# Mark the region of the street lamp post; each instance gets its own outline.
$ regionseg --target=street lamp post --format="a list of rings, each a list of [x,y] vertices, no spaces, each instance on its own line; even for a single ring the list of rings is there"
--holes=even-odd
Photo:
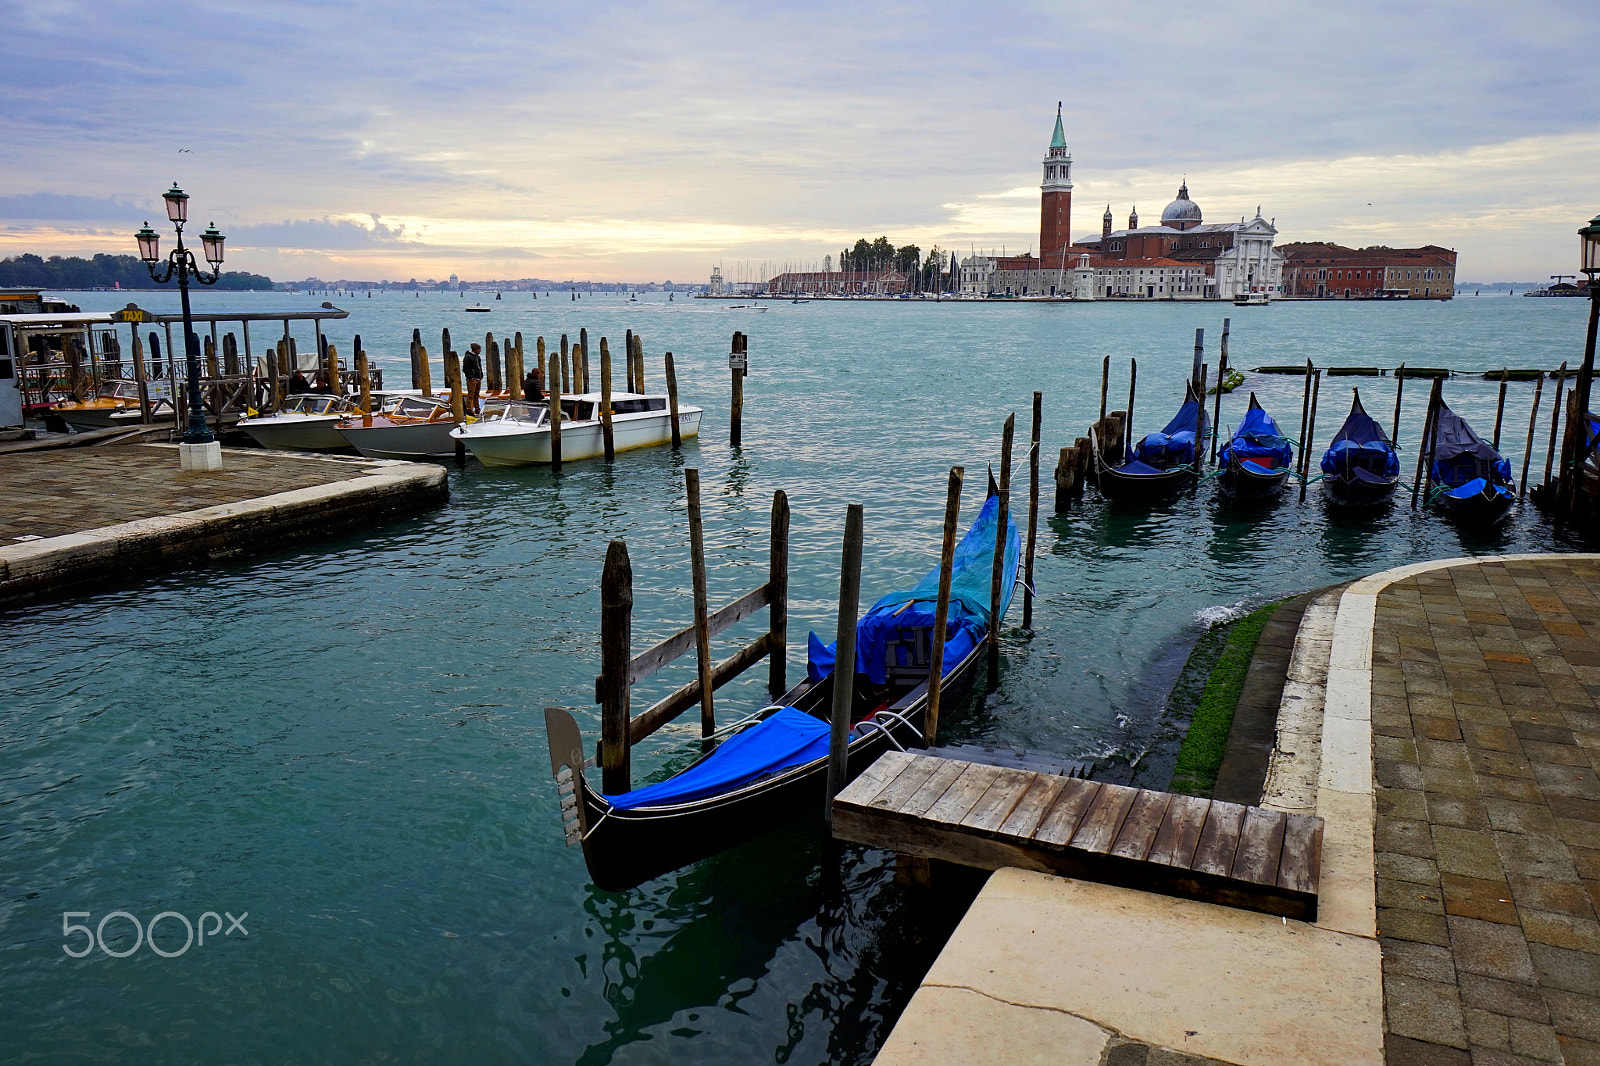
[[[187,219],[188,196],[175,184],[163,195],[168,215],[176,230],[176,248],[168,255],[164,270],[160,266],[159,237],[147,221],[136,235],[140,256],[155,283],[166,285],[176,273],[180,292],[186,353],[188,426],[180,441],[184,468],[190,468],[192,455],[194,465],[205,470],[220,467],[220,448],[205,421],[200,385],[198,340],[193,331],[189,293],[189,279],[208,285],[217,283],[224,255],[224,237],[213,224],[202,234],[203,255],[212,268],[209,272],[200,269],[192,252],[183,244],[183,229]],[[205,458],[194,455],[202,450]]]
[[[1563,476],[1557,503],[1558,514],[1564,514],[1572,510],[1576,497],[1577,484],[1587,457],[1589,439],[1587,413],[1589,409],[1596,352],[1597,328],[1600,324],[1600,214],[1577,232],[1580,238],[1580,269],[1587,278],[1591,303],[1586,338],[1585,355],[1575,386],[1576,417],[1569,426],[1566,438],[1570,450],[1564,457]]]

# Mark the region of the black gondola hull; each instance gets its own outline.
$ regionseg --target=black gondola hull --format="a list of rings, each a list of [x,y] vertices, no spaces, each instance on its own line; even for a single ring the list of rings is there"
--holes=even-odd
[[[1337,507],[1355,510],[1376,508],[1391,502],[1398,484],[1398,478],[1374,482],[1351,476],[1326,475],[1322,483],[1324,493],[1329,503]]]
[[[1262,502],[1275,499],[1280,495],[1286,483],[1290,472],[1288,467],[1271,470],[1265,470],[1256,465],[1236,459],[1230,462],[1218,477],[1221,490],[1226,497],[1241,502]]]
[[[1505,519],[1509,513],[1514,497],[1494,491],[1492,487],[1467,497],[1457,497],[1444,493],[1439,494],[1434,503],[1435,508],[1449,517],[1466,525],[1486,526],[1495,524]]]
[[[1192,467],[1182,467],[1151,474],[1122,473],[1118,468],[1109,466],[1101,462],[1097,470],[1098,488],[1103,495],[1112,500],[1148,501],[1167,498],[1195,484],[1197,476]]]

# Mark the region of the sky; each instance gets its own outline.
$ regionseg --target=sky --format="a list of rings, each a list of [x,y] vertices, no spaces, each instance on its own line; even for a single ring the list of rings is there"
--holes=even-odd
[[[1455,247],[1461,280],[1538,279],[1575,269],[1578,229],[1600,210],[1600,2],[1458,2],[962,3],[372,3],[0,1],[7,55],[0,76],[0,255],[134,253],[133,231],[164,218],[159,194],[175,180],[191,195],[191,219],[227,233],[228,267],[288,279],[516,278],[704,281],[716,263],[732,278],[786,267],[812,269],[860,236],[946,249],[1027,251],[1038,242],[1040,168],[1059,102],[1073,159],[1073,238],[1096,236],[1108,202],[1120,228],[1134,204],[1150,223],[1184,180],[1210,222],[1263,213],[1287,240]]]

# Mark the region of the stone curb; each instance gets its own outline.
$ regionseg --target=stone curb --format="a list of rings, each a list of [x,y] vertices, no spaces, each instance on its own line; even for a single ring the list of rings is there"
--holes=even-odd
[[[200,561],[282,543],[288,537],[325,535],[382,515],[434,506],[449,497],[445,467],[382,460],[361,462],[374,471],[363,476],[170,515],[146,518],[81,532],[0,547],[0,609],[54,596],[98,580],[125,577],[129,572]]]

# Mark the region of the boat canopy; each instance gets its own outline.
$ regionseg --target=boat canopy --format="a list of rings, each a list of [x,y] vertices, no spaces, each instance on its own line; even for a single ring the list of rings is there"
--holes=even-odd
[[[1190,392],[1189,397],[1171,421],[1159,432],[1146,435],[1132,450],[1129,463],[1140,462],[1146,464],[1156,472],[1195,463],[1196,443],[1202,415],[1201,405]]]
[[[1447,406],[1441,405],[1436,416],[1432,470],[1433,480],[1439,485],[1462,488],[1475,479],[1486,479],[1497,484],[1508,484],[1512,479],[1510,463],[1474,432],[1468,423]]]
[[[1398,454],[1379,424],[1364,411],[1357,394],[1350,413],[1321,460],[1321,468],[1326,474],[1335,475],[1346,468],[1360,481],[1379,483],[1396,478],[1401,474]]]
[[[944,660],[946,673],[962,660],[988,633],[990,592],[999,500],[999,496],[989,496],[974,523],[955,548]],[[856,672],[865,675],[873,684],[885,684],[888,672],[886,652],[898,629],[931,628],[934,624],[940,573],[937,565],[910,590],[893,593],[880,599],[858,623]],[[808,678],[814,683],[830,674],[835,664],[835,644],[824,645],[813,631],[808,640]],[[1014,579],[1021,552],[1021,537],[1014,521],[1008,518],[1008,536],[1002,572]],[[1004,579],[1001,609],[1002,618],[1009,606],[1015,584],[1013,579]]]
[[[671,778],[620,795],[605,797],[616,809],[663,806],[691,801],[727,792],[769,775],[828,755],[830,725],[805,712],[786,706],[756,725],[723,741],[711,755]]]
[[[1252,393],[1250,407],[1237,430],[1221,450],[1221,457],[1224,465],[1231,463],[1234,458],[1252,462],[1267,469],[1278,469],[1286,467],[1293,461],[1292,447],[1270,415],[1256,401]]]

